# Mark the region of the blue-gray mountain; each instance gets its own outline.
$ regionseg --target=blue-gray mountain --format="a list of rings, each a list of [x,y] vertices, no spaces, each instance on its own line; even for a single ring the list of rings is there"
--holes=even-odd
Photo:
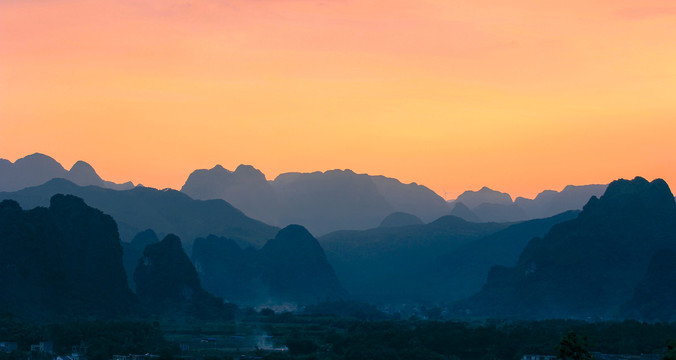
[[[139,259],[134,274],[134,281],[136,285],[136,294],[141,304],[149,313],[191,316],[208,319],[221,318],[231,318],[233,314],[221,299],[205,291],[202,287],[195,268],[182,248],[181,241],[176,235],[169,234],[162,241],[147,245],[143,252],[143,256]]]
[[[138,186],[129,190],[118,191],[94,186],[79,186],[63,179],[52,179],[45,184],[12,192],[0,193],[0,199],[14,199],[24,207],[45,206],[53,194],[71,194],[82,198],[89,204],[114,217],[119,227],[121,238],[125,241],[129,241],[140,231],[150,228],[161,234],[173,233],[185,240],[188,249],[195,238],[211,234],[230,237],[243,244],[252,244],[259,246],[277,233],[278,229],[248,217],[225,201],[221,200],[195,200],[180,192],[173,190],[159,190]]]
[[[569,185],[559,192],[551,190],[546,190],[537,195],[535,199],[517,198],[513,201],[510,195],[484,187],[478,191],[466,191],[455,200],[448,202],[453,209],[451,214],[458,216],[468,221],[485,222],[491,221],[496,222],[511,222],[550,217],[569,210],[580,210],[592,196],[601,196],[608,185],[591,185],[577,186]]]
[[[634,180],[618,180],[611,183],[601,198],[592,197],[577,218],[554,226],[543,238],[535,238],[529,242],[514,267],[496,267],[491,270],[487,282],[478,294],[458,304],[458,311],[479,316],[501,316],[525,318],[587,318],[604,319],[628,316],[647,316],[640,308],[646,299],[661,297],[659,293],[645,294],[653,289],[662,289],[663,284],[674,284],[676,280],[670,270],[660,274],[649,266],[655,253],[676,249],[676,203],[668,186],[661,178],[650,182],[637,176]],[[664,264],[659,258],[652,263]],[[630,304],[634,304],[640,309],[631,309]],[[654,265],[658,270],[662,265]]]
[[[439,256],[450,252],[480,238],[506,228],[507,224],[487,223],[471,223],[449,215],[428,224],[393,227],[382,227],[360,231],[337,231],[318,238],[341,282],[355,299],[362,301],[389,302],[394,303],[436,301],[440,296],[434,295],[434,299],[430,299],[430,293],[441,293],[441,287],[428,287],[424,279],[430,276],[429,264]]]
[[[496,264],[511,265],[517,261],[519,255],[531,238],[544,235],[554,224],[571,219],[577,215],[572,211],[548,218],[532,220],[512,225],[493,223],[472,223],[453,216],[447,216],[429,224],[398,227],[384,227],[362,231],[338,231],[319,238],[341,281],[357,300],[390,303],[437,303],[454,301],[470,295],[481,288],[491,267]]]
[[[213,236],[196,239],[193,246],[192,258],[206,289],[229,300],[239,303],[258,304],[289,301],[303,303],[313,303],[328,297],[338,299],[347,295],[341,285],[317,240],[304,228],[298,225],[290,225],[281,230],[258,251],[252,248],[242,249],[233,240]]]
[[[147,230],[140,232],[133,238],[131,242],[122,242],[123,252],[123,264],[127,277],[130,289],[135,292],[136,286],[133,279],[134,273],[138,264],[139,259],[141,259],[146,246],[159,242],[160,240],[155,232],[151,229],[147,229]]]
[[[296,223],[305,225],[313,234],[323,234],[340,229],[365,229],[377,226],[386,216],[396,211],[400,211],[412,214],[428,222],[449,213],[450,209],[442,198],[426,187],[415,184],[403,184],[396,179],[355,173],[349,170],[335,170],[323,172],[303,173],[287,173],[279,175],[274,181],[267,181],[261,172],[249,166],[240,165],[233,173],[219,166],[206,170],[197,170],[190,175],[182,189],[187,194],[197,199],[224,199],[243,211],[248,215],[274,225],[283,226]]]
[[[50,180],[56,178],[64,178],[76,184],[83,186],[90,185],[119,190],[124,190],[133,188],[134,184],[130,182],[119,184],[103,180],[89,164],[83,161],[79,161],[74,164],[70,170],[66,170],[59,163],[49,156],[40,153],[36,153],[17,160],[13,163],[5,159],[0,159],[0,191],[9,192],[20,190],[24,188],[41,185]]]

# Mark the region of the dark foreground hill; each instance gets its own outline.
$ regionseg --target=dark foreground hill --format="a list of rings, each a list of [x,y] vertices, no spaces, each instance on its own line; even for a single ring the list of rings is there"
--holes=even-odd
[[[89,204],[112,216],[118,224],[121,238],[125,241],[131,240],[133,236],[143,230],[150,228],[161,234],[173,233],[188,242],[198,237],[214,234],[232,238],[244,244],[249,243],[261,246],[265,240],[274,236],[278,229],[248,217],[223,200],[195,200],[180,192],[173,190],[159,190],[151,188],[138,187],[128,190],[119,191],[92,186],[79,186],[63,179],[53,179],[42,185],[10,193],[0,193],[0,199],[14,199],[24,207],[45,206],[54,194],[72,194],[82,198]]]
[[[647,295],[645,291],[663,288],[659,281],[652,280],[655,276],[649,269],[651,260],[656,253],[665,249],[676,250],[676,204],[668,186],[661,178],[650,182],[642,178],[631,180],[619,180],[611,183],[601,198],[592,197],[576,219],[556,225],[542,238],[533,239],[525,248],[514,268],[496,267],[492,269],[483,290],[476,295],[458,305],[458,310],[472,315],[531,318],[611,318],[631,313],[632,309],[622,306],[637,298],[657,298],[660,293]]]
[[[131,242],[122,242],[121,244],[123,248],[123,264],[127,277],[130,289],[131,288],[134,292],[136,288],[133,278],[138,262],[142,257],[145,249],[148,245],[156,243],[160,241],[156,233],[152,229],[148,229],[139,233],[133,238]]]
[[[146,247],[141,258],[138,263],[134,275],[137,296],[140,302],[148,312],[158,314],[185,315],[211,319],[229,317],[233,315],[227,311],[222,299],[210,294],[202,288],[195,268],[183,250],[180,239],[171,233],[160,242],[151,244]]]
[[[206,289],[229,300],[240,303],[255,304],[290,301],[301,303],[312,303],[330,296],[335,299],[346,295],[317,240],[304,228],[298,225],[291,225],[281,230],[258,251],[251,248],[243,249],[230,239],[212,236],[195,240],[193,248],[193,260]]]
[[[97,317],[108,318],[129,313],[134,309],[135,299],[128,287],[122,264],[122,250],[115,221],[109,216],[96,209],[89,207],[80,199],[73,196],[56,195],[51,198],[48,209],[41,207],[25,211],[14,201],[7,200],[0,202],[0,262],[2,269],[0,275],[0,308],[22,317],[38,320]]]

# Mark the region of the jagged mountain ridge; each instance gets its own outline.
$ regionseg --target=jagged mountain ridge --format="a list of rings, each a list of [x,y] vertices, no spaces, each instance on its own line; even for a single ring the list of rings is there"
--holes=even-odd
[[[231,202],[250,216],[275,225],[302,224],[315,234],[324,234],[332,231],[346,229],[365,229],[377,226],[390,213],[397,211],[410,213],[428,222],[447,214],[450,210],[444,200],[428,188],[417,184],[403,184],[395,179],[364,174],[357,174],[349,170],[333,170],[324,172],[302,173],[283,173],[272,181],[265,181],[265,176],[259,171],[250,166],[241,165],[233,172],[218,165],[210,170],[196,170],[189,177],[181,190],[192,197],[203,199],[221,198]]]
[[[194,316],[200,318],[210,319],[227,316],[223,300],[211,294],[202,288],[196,269],[184,251],[180,239],[173,234],[169,234],[161,241],[147,245],[143,251],[143,256],[139,259],[134,274],[134,279],[138,299],[148,312],[156,314],[177,314]]]
[[[662,249],[676,249],[676,204],[668,186],[661,178],[650,182],[637,176],[634,180],[618,180],[611,183],[601,198],[592,197],[577,218],[554,226],[543,238],[535,238],[529,242],[514,267],[494,267],[490,272],[487,281],[480,293],[457,305],[462,312],[483,316],[505,316],[527,318],[542,318],[561,317],[606,319],[617,317],[621,307],[628,302],[647,270],[653,254]]]
[[[440,256],[482,237],[506,228],[508,224],[488,223],[471,223],[457,217],[448,215],[428,224],[393,227],[382,227],[359,231],[339,231],[328,234],[319,238],[320,243],[325,250],[329,260],[346,290],[358,300],[379,302],[432,301],[430,291],[439,292],[433,287],[429,287],[424,278],[429,276],[429,264]]]
[[[0,199],[14,199],[27,208],[46,205],[53,194],[72,194],[82,198],[89,204],[114,217],[118,225],[121,238],[127,242],[142,230],[150,228],[161,234],[173,233],[183,239],[188,249],[195,238],[213,234],[230,237],[244,244],[262,245],[264,241],[274,236],[279,229],[248,217],[224,200],[195,200],[183,193],[173,190],[160,190],[138,186],[132,189],[119,191],[92,186],[81,187],[63,179],[52,179],[45,184],[12,192],[0,193]]]
[[[111,189],[122,190],[130,189],[134,187],[133,182],[128,182],[119,184],[104,180],[99,176],[91,165],[83,161],[78,161],[72,166],[70,170],[66,170],[62,165],[52,158],[46,155],[38,153],[35,153],[19,159],[13,163],[5,159],[0,159],[0,192],[11,192],[20,190],[29,187],[41,185],[54,178],[63,178],[82,186],[93,185]]]
[[[519,197],[513,200],[509,194],[497,191],[484,187],[478,191],[466,191],[456,199],[448,202],[452,209],[452,214],[463,218],[469,221],[486,222],[492,221],[497,222],[511,222],[550,217],[571,210],[580,210],[592,196],[601,196],[608,185],[594,185],[569,185],[560,191],[548,190],[542,191],[533,199]]]
[[[309,303],[328,297],[336,299],[347,295],[326,258],[324,251],[316,239],[301,225],[289,225],[280,231],[259,250],[241,248],[231,239],[213,236],[196,239],[193,246],[192,258],[206,289],[231,301],[253,304],[286,301]]]

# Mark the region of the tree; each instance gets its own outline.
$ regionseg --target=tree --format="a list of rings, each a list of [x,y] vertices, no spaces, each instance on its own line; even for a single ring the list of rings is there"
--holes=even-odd
[[[557,358],[564,360],[592,360],[592,356],[588,350],[588,344],[586,336],[581,338],[580,339],[574,331],[570,331],[562,338],[557,348],[558,355]]]
[[[665,360],[676,360],[676,340],[674,340],[668,345],[667,350],[664,355],[663,358]]]

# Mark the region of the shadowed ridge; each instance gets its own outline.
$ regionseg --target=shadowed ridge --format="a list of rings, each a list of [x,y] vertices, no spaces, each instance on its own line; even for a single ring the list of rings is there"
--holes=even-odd
[[[67,178],[74,183],[81,186],[92,185],[104,187],[104,182],[96,172],[93,167],[89,164],[83,161],[77,161],[71,168],[67,174]]]
[[[289,225],[278,232],[274,239],[269,240],[260,251],[263,270],[260,278],[276,293],[288,298],[306,302],[329,297],[336,298],[346,295],[345,291],[340,284],[334,271],[326,258],[324,251],[317,240],[301,225]]]
[[[592,197],[577,218],[554,226],[544,237],[531,240],[522,253],[516,266],[511,268],[499,267],[493,268],[482,291],[465,302],[460,303],[459,307],[476,315],[544,318],[559,317],[592,317],[607,318],[616,316],[621,305],[627,302],[644,275],[653,254],[660,249],[676,249],[676,204],[666,182],[660,179],[650,182],[638,177],[631,181],[622,179],[612,182],[600,198]]]
[[[212,318],[229,317],[233,314],[227,313],[223,300],[205,291],[202,287],[195,268],[183,250],[180,239],[175,235],[169,234],[160,242],[148,245],[143,252],[143,256],[139,261],[134,274],[137,295],[141,303],[149,312],[157,314],[180,314],[194,316],[200,318]]]
[[[408,213],[402,212],[394,212],[383,219],[379,226],[380,228],[387,227],[399,227],[413,225],[420,225],[424,224],[422,220],[416,216]]]

